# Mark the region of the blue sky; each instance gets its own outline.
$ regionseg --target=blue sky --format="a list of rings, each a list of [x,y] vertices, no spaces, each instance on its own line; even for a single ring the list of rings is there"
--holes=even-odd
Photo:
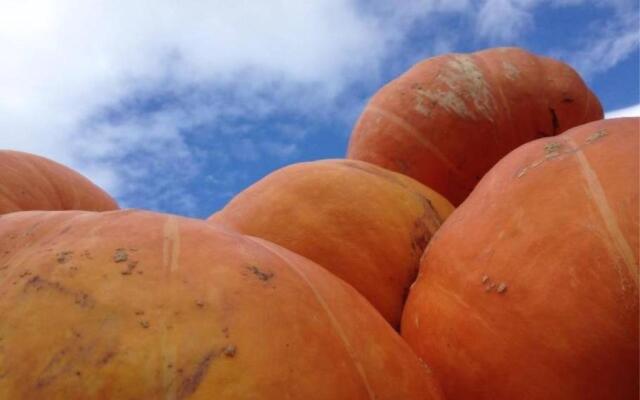
[[[401,2],[376,0],[234,1],[186,1],[144,0],[136,1],[24,0],[19,2],[0,0],[0,129],[0,148],[18,149],[46,156],[80,171],[115,196],[123,207],[143,208],[203,218],[224,205],[236,193],[277,168],[295,162],[344,157],[350,130],[368,98],[380,87],[421,59],[445,52],[468,52],[495,46],[518,46],[563,60],[576,68],[601,100],[607,112],[633,107],[623,113],[640,114],[639,13],[637,0],[481,0],[405,0]]]

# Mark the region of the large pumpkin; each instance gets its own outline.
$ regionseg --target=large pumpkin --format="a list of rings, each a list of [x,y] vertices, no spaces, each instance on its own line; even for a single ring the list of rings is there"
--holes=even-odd
[[[291,165],[274,172],[236,196],[223,210],[212,216],[211,220],[240,232],[269,240],[313,260],[355,287],[372,303],[393,326],[398,327],[406,294],[417,273],[419,259],[429,239],[452,209],[445,199],[412,179],[363,162],[340,160],[325,160]]]
[[[80,210],[101,211],[118,209],[116,202],[104,191],[83,176],[69,168],[46,158],[27,153],[8,150],[0,150],[0,214],[18,211],[37,210]]]
[[[426,369],[399,336],[355,290],[310,261],[266,241],[239,235],[202,221],[142,211],[87,212],[71,211],[30,212],[9,213],[0,217],[0,398],[5,399],[303,399],[440,399],[439,389]]]
[[[460,204],[480,179],[499,159],[521,144],[545,136],[555,135],[577,125],[602,118],[602,109],[598,100],[572,68],[565,64],[546,57],[539,57],[518,48],[497,48],[469,54],[448,54],[428,59],[417,64],[377,92],[366,106],[351,135],[347,158],[363,160],[406,174],[440,193],[455,205]]]
[[[639,142],[640,118],[597,121],[575,128],[557,137],[536,140],[517,149],[502,160],[487,174],[465,202],[452,214],[432,240],[423,258],[419,276],[409,295],[402,321],[402,335],[419,355],[429,360],[450,399],[551,399],[574,400],[601,399],[637,399],[639,391],[638,279],[639,219]]]

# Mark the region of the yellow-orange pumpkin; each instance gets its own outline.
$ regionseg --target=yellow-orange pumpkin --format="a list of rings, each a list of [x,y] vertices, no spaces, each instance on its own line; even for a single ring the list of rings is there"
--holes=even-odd
[[[519,145],[540,137],[558,134],[574,126],[602,118],[603,114],[599,101],[573,69],[565,64],[550,58],[536,56],[519,48],[496,48],[469,54],[447,54],[422,61],[378,91],[369,102],[354,128],[349,143],[348,158],[366,161],[410,176],[443,195],[455,205],[460,204],[484,174],[501,158]]]
[[[75,211],[21,212],[0,215],[0,399],[271,399],[441,399],[439,388],[403,340],[355,290],[310,261],[266,241],[242,236],[202,221],[148,212],[126,210],[100,213]]]
[[[0,214],[18,211],[39,210],[78,210],[101,211],[118,209],[116,202],[105,192],[86,178],[69,168],[46,158],[27,153],[8,150],[0,150]]]
[[[352,285],[370,301],[394,327],[398,327],[406,294],[417,273],[419,259],[427,242],[453,208],[444,198],[410,178],[364,162],[341,160],[323,160],[312,162],[295,164],[276,171],[237,195],[224,209],[210,217],[211,220],[242,233],[264,238],[311,259]]]
[[[544,399],[548,400],[637,399],[639,387],[638,251],[639,247],[639,154],[640,118],[597,121],[574,128],[559,136],[537,140],[522,146],[500,161],[483,179],[469,197],[450,217],[432,240],[422,260],[420,274],[409,295],[402,319],[402,335],[419,355],[428,360],[450,399]]]

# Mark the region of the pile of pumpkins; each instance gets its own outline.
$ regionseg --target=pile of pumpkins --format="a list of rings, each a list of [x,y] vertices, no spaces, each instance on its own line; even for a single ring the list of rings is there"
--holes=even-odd
[[[206,221],[141,210],[120,210],[110,196],[74,171],[42,157],[14,151],[0,151],[0,399],[390,399],[637,399],[639,390],[638,293],[640,118],[604,119],[600,103],[576,72],[564,63],[515,48],[496,48],[469,54],[447,54],[422,61],[379,90],[368,103],[353,130],[346,158],[295,164],[276,171],[239,194]]]

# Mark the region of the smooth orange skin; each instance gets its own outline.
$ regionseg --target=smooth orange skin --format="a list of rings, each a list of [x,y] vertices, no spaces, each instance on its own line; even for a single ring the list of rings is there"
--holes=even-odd
[[[118,205],[107,193],[80,174],[65,166],[43,157],[23,152],[8,150],[0,150],[0,214],[19,211],[40,210],[72,210],[105,211],[118,209]]]
[[[485,173],[499,160],[509,152],[522,144],[541,137],[555,135],[575,126],[602,118],[603,112],[599,101],[573,69],[565,64],[550,58],[537,56],[518,48],[495,48],[468,54],[446,54],[422,61],[378,91],[369,102],[356,124],[351,135],[347,158],[362,160],[408,175],[441,194],[456,206],[462,202]]]
[[[222,210],[208,219],[241,233],[263,238],[287,248],[316,262],[353,286],[369,300],[394,327],[399,327],[403,304],[409,287],[417,274],[419,259],[427,242],[453,208],[443,197],[411,179],[364,162],[344,160],[324,160],[295,164],[276,171],[239,194]]]
[[[429,372],[401,338],[355,290],[310,261],[270,243],[231,232],[203,221],[143,211],[126,210],[109,212],[47,211],[18,212],[0,215],[0,399],[239,399],[442,399],[441,392]]]
[[[544,399],[548,400],[637,399],[639,391],[639,307],[638,303],[639,155],[640,118],[626,118],[593,122],[570,130],[560,136],[536,140],[519,148],[500,161],[483,179],[469,197],[446,221],[431,242],[423,257],[419,276],[409,295],[402,321],[402,335],[417,353],[429,361],[449,399]]]

